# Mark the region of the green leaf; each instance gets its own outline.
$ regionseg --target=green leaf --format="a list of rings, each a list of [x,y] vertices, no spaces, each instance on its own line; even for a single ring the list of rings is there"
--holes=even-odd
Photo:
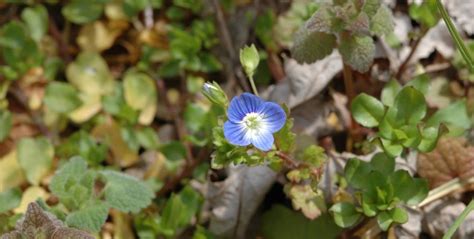
[[[101,15],[103,10],[103,5],[100,1],[88,0],[72,0],[65,5],[62,9],[62,15],[68,20],[74,23],[79,24],[83,24],[91,22],[98,19]]]
[[[420,202],[427,196],[429,189],[428,185],[426,180],[412,178],[408,172],[404,170],[398,170],[393,174],[391,175],[389,181],[393,185],[394,191],[394,196],[398,198],[409,205],[416,205]]]
[[[337,44],[335,35],[323,32],[316,31],[312,31],[302,28],[295,34],[294,41],[293,45],[291,49],[292,57],[300,63],[307,63],[309,64],[322,59],[332,53]]]
[[[20,165],[25,172],[27,180],[34,185],[39,185],[40,181],[49,171],[52,165],[52,161],[54,154],[54,149],[50,142],[45,138],[38,138],[34,139],[30,138],[25,138],[20,140],[17,146],[18,154],[18,160]]]
[[[263,214],[263,222],[262,229],[263,237],[269,239],[294,239],[296,234],[298,239],[313,239],[318,238],[331,239],[335,239],[341,231],[329,214],[323,214],[314,220],[310,220],[306,218],[300,213],[278,204],[274,204],[271,209]]]
[[[189,103],[186,107],[184,111],[184,119],[186,127],[190,130],[191,133],[195,133],[202,129],[202,127],[206,125],[207,123],[206,119],[207,115],[207,111],[201,106],[195,103]]]
[[[407,205],[411,205],[415,206],[422,202],[428,195],[429,191],[429,187],[428,182],[426,179],[418,178],[414,178],[413,181],[413,185],[416,189],[416,193],[407,201]]]
[[[312,144],[311,145],[305,148],[297,157],[299,160],[307,162],[313,166],[315,167],[319,167],[323,165],[326,160],[326,156],[325,151],[322,147]]]
[[[362,125],[366,127],[373,127],[378,126],[384,115],[385,110],[383,104],[375,98],[364,93],[357,96],[353,101],[351,107],[351,111],[355,120]]]
[[[353,204],[345,202],[341,202],[341,203],[334,204],[330,209],[330,211],[333,215],[335,223],[339,226],[345,228],[350,227],[356,224],[360,219],[362,215],[362,214],[358,212]]]
[[[156,100],[157,96],[156,88],[154,82],[151,77],[144,73],[139,72],[135,70],[131,69],[126,72],[123,81],[124,95],[126,103],[134,109],[139,110],[145,109],[149,104],[153,104]]]
[[[187,186],[178,194],[172,195],[166,204],[162,214],[159,227],[167,236],[171,236],[173,234],[179,229],[187,225],[198,211],[201,204],[202,200],[201,196],[194,190],[191,187]]]
[[[8,75],[13,76],[15,73],[10,70],[18,71],[18,73],[23,74],[32,67],[41,65],[43,57],[36,42],[31,38],[25,25],[19,21],[13,20],[3,25],[0,29],[0,51],[3,57],[4,62],[13,67],[8,70]]]
[[[100,54],[93,52],[81,52],[77,57],[74,62],[67,65],[66,72],[66,76],[69,82],[76,87],[80,91],[92,95],[104,95],[113,92],[115,83],[105,60],[101,56]]]
[[[165,156],[167,160],[166,162],[167,166],[167,168],[171,171],[175,171],[182,164],[186,157],[186,148],[182,142],[176,141],[172,141],[168,143],[163,145],[160,149],[160,150]]]
[[[436,146],[439,138],[441,136],[440,132],[441,134],[444,130],[444,127],[442,123],[438,128],[434,127],[427,127],[421,130],[421,140],[418,146],[416,147],[422,152],[429,152],[433,150]]]
[[[430,86],[430,78],[427,73],[418,75],[415,77],[404,86],[411,86],[425,95],[427,94]]]
[[[99,144],[90,134],[83,130],[79,130],[73,134],[57,148],[57,155],[64,158],[68,158],[79,155],[85,159],[89,164],[93,165],[97,165],[101,163],[106,158],[107,154],[107,146],[104,144]]]
[[[347,162],[344,171],[345,177],[349,184],[355,188],[367,188],[370,182],[369,183],[368,175],[372,170],[372,168],[370,164],[361,160],[353,158],[348,161]]]
[[[372,168],[378,171],[383,174],[387,175],[393,172],[395,168],[395,159],[392,157],[387,156],[385,153],[378,153],[373,156],[373,157],[370,162]]]
[[[107,170],[100,173],[105,179],[106,183],[104,189],[105,199],[110,206],[124,212],[131,212],[136,213],[150,204],[151,200],[154,196],[154,192],[143,182],[134,177],[121,173]]]
[[[425,116],[427,112],[427,107],[425,99],[422,93],[411,86],[407,86],[402,89],[397,96],[394,103],[394,108],[396,109],[397,113],[396,117],[398,121],[404,122],[410,124],[416,124],[420,122]]]
[[[401,154],[403,150],[403,146],[398,143],[392,142],[391,140],[383,139],[385,138],[380,138],[382,146],[385,152],[386,153],[390,156],[392,157],[396,157],[400,155]]]
[[[438,110],[435,114],[432,115],[426,123],[428,126],[437,127],[442,123],[447,124],[449,131],[449,135],[456,136],[463,134],[471,125],[471,122],[467,113],[466,100],[459,100],[442,109]]]
[[[22,191],[18,188],[12,188],[7,190],[3,191],[0,192],[0,213],[3,213],[13,209],[19,206],[21,201],[22,195]]]
[[[98,233],[105,222],[108,216],[109,208],[107,204],[101,201],[95,200],[89,203],[79,210],[71,212],[67,215],[66,220],[67,225],[72,227]]]
[[[0,142],[4,140],[9,134],[12,126],[12,115],[8,110],[0,109]]]
[[[80,204],[90,198],[92,194],[92,189],[95,179],[95,173],[88,171],[86,162],[81,157],[77,156],[70,159],[56,171],[49,185],[49,188],[53,194],[59,197],[60,201],[71,209],[79,208]]]
[[[398,223],[402,224],[407,222],[408,220],[408,214],[406,210],[402,208],[397,207],[389,211],[389,212],[393,221],[397,223]]]
[[[417,126],[413,125],[405,125],[400,128],[400,131],[404,133],[405,137],[403,138],[397,138],[402,141],[402,145],[406,147],[416,148],[420,143],[422,139],[421,133],[419,128]]]
[[[153,128],[149,127],[145,127],[141,129],[136,131],[136,136],[138,141],[144,148],[149,149],[157,149],[159,146],[159,139],[157,133]]]
[[[370,21],[370,31],[376,35],[379,36],[385,35],[386,36],[391,33],[394,29],[394,25],[393,18],[391,10],[387,7],[385,6],[381,6],[377,11]]]
[[[411,4],[409,8],[409,14],[411,18],[425,26],[427,28],[431,28],[435,26],[438,22],[440,18],[440,16],[436,6],[436,2],[433,0],[429,0],[425,1],[422,1],[420,5],[413,3]]]
[[[44,102],[48,107],[50,109],[56,112],[61,113],[68,113],[79,107],[82,103],[75,88],[69,84],[64,82],[52,82],[47,85],[45,93]]]
[[[338,48],[343,58],[344,63],[350,65],[353,69],[362,73],[368,71],[373,61],[375,54],[375,45],[372,38],[369,36],[363,36],[353,35],[348,37],[342,38],[340,44]],[[327,45],[324,47],[329,48]]]
[[[42,5],[35,5],[37,6],[25,8],[22,12],[21,15],[22,20],[25,22],[28,29],[30,33],[32,38],[38,43],[46,33],[48,28],[48,13],[46,8]]]
[[[362,6],[362,11],[366,13],[368,16],[372,18],[373,16],[377,14],[378,10],[379,9],[381,5],[380,0],[365,0],[364,3],[363,8]]]
[[[383,211],[377,215],[377,222],[380,228],[384,231],[388,230],[393,221],[393,220],[389,212],[385,211]]]
[[[294,149],[295,145],[295,142],[296,134],[292,132],[293,124],[293,118],[287,117],[285,124],[281,130],[274,134],[275,139],[275,143],[278,147],[277,148],[284,152],[290,152]],[[289,115],[289,111],[286,111],[286,114]],[[284,108],[286,109],[286,105]]]

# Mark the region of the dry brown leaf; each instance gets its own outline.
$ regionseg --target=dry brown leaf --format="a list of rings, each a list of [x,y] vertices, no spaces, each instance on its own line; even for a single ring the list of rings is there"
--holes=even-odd
[[[417,163],[418,173],[429,181],[431,188],[438,186],[454,178],[458,177],[462,179],[472,177],[474,176],[474,146],[468,145],[467,140],[463,138],[441,138],[435,150],[429,153],[419,154]]]

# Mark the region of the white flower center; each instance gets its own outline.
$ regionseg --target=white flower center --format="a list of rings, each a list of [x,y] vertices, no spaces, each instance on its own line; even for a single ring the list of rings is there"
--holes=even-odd
[[[246,114],[242,121],[246,129],[251,130],[258,130],[263,127],[262,122],[262,117],[260,114],[254,112]]]

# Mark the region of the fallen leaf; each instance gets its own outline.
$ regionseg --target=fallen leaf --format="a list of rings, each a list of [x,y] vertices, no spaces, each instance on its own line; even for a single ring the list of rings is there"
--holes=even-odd
[[[211,208],[212,208],[210,224],[210,230],[219,237],[236,238],[246,238],[246,230],[252,217],[276,178],[276,173],[266,166],[247,167],[247,166],[241,165],[229,168],[229,175],[227,179],[221,182],[209,183],[206,195]]]
[[[41,199],[45,200],[48,198],[49,194],[41,187],[37,186],[33,186],[26,189],[23,193],[22,198],[19,206],[13,210],[16,213],[25,213],[29,204],[37,200],[37,199]]]
[[[271,87],[267,93],[269,100],[285,103],[291,108],[295,107],[312,98],[321,92],[335,76],[337,74],[342,70],[342,60],[340,54],[335,51],[325,58],[312,64],[298,64],[294,59],[287,59],[284,64],[285,73],[287,77],[281,83]]]
[[[0,173],[0,191],[4,191],[9,189],[20,185],[25,182],[26,182],[26,178],[22,169],[19,164],[17,160],[17,154],[16,150],[12,150],[12,151],[0,159]]]
[[[322,191],[315,192],[310,185],[295,185],[289,184],[285,186],[285,191],[292,201],[293,208],[296,210],[301,210],[306,217],[312,220],[320,216],[322,212],[326,212],[326,208],[323,196]]]
[[[474,176],[474,146],[468,145],[467,140],[463,138],[441,138],[436,147],[435,150],[429,153],[425,153],[419,154],[417,163],[418,173],[429,181],[431,188],[434,188],[454,178],[459,177],[463,179],[469,178]]]
[[[92,23],[87,24],[82,27],[76,40],[78,44],[82,50],[87,51],[100,52],[110,48],[114,43],[116,39],[128,26],[128,22],[119,20],[107,22],[100,21],[96,21]]]

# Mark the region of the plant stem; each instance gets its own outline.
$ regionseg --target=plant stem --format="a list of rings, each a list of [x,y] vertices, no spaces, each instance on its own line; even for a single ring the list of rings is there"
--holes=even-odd
[[[466,62],[471,72],[474,72],[474,61],[457,30],[450,18],[446,10],[442,4],[440,0],[436,0],[437,6],[440,13],[442,17],[445,22],[449,32],[460,52],[462,56]]]
[[[345,88],[346,94],[348,97],[349,105],[351,104],[352,100],[354,97],[355,96],[353,83],[352,70],[349,66],[344,63],[343,64],[343,75]]]
[[[450,239],[457,229],[462,223],[470,212],[474,210],[474,199],[472,199],[470,203],[468,205],[456,220],[443,237],[443,239]]]
[[[250,76],[249,79],[253,93],[257,96],[259,96],[258,91],[254,82],[253,76]]]

